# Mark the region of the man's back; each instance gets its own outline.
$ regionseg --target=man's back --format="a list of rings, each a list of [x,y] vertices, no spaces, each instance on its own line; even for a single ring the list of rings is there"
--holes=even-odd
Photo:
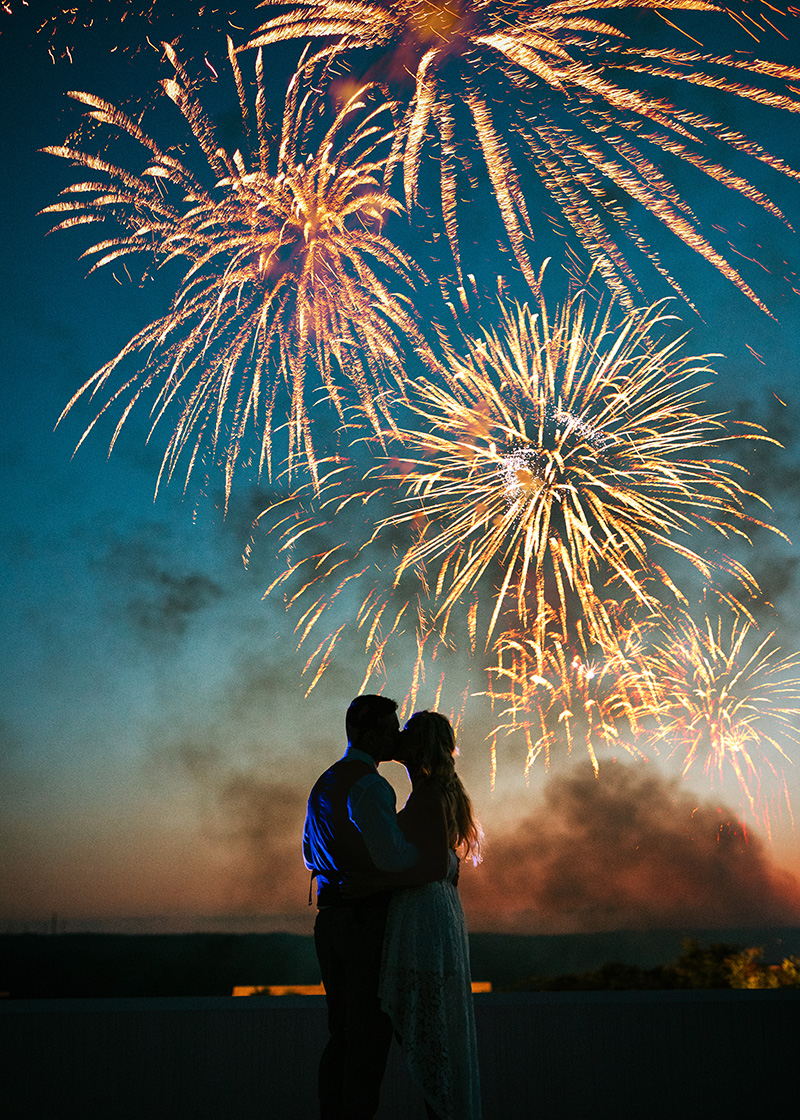
[[[330,1037],[321,1058],[318,1083],[321,1117],[363,1120],[373,1117],[378,1107],[380,1087],[392,1034],[391,1022],[380,1008],[378,989],[388,897],[342,900],[339,886],[349,871],[396,870],[414,865],[419,855],[405,839],[397,825],[395,793],[377,771],[377,762],[392,758],[399,734],[396,703],[386,697],[367,695],[357,697],[348,708],[345,723],[348,741],[347,755],[323,773],[310,794],[303,841],[304,861],[318,876],[315,942],[326,993]]]
[[[375,870],[375,865],[370,857],[363,835],[351,818],[348,803],[352,789],[359,780],[375,775],[375,767],[362,759],[344,757],[321,775],[310,793],[304,836],[304,855],[307,863],[317,874],[317,897],[319,907],[342,903],[339,887],[348,873]]]

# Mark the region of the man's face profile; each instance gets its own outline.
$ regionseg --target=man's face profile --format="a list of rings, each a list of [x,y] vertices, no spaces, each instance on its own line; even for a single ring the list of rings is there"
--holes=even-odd
[[[397,748],[400,732],[399,720],[395,711],[376,722],[375,733],[375,746],[380,748],[380,761],[387,761],[393,759]]]

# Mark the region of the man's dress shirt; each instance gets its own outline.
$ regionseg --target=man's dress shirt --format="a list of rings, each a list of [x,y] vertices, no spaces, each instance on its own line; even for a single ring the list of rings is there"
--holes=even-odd
[[[397,822],[396,795],[390,783],[379,774],[375,761],[370,755],[355,748],[349,747],[342,761],[367,763],[371,771],[357,779],[352,785],[347,798],[347,815],[362,837],[371,861],[378,870],[385,872],[402,872],[416,865],[420,859],[420,853],[415,845],[406,840]],[[309,806],[304,828],[303,851],[306,867],[318,873],[321,883],[343,878],[342,873],[354,869],[337,867],[332,852],[332,815],[326,813],[326,806],[323,800],[313,812]]]

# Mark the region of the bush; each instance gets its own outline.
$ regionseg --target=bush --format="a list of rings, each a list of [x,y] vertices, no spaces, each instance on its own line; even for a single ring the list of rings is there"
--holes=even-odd
[[[763,948],[745,948],[722,942],[705,946],[693,939],[684,939],[681,953],[673,963],[646,969],[618,962],[609,962],[597,970],[548,978],[539,976],[529,977],[507,986],[508,991],[591,991],[646,990],[750,989],[774,989],[800,986],[800,958],[788,957],[779,966],[762,964]]]

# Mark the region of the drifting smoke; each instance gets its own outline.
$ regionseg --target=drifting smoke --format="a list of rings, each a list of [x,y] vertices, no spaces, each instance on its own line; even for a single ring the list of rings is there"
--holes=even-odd
[[[193,617],[223,596],[223,587],[203,573],[176,570],[163,548],[157,546],[148,538],[157,528],[149,526],[143,539],[119,540],[112,542],[106,556],[96,563],[118,588],[117,608],[121,605],[127,620],[141,639],[158,643],[181,637],[186,633]]]
[[[584,771],[552,779],[547,785],[542,808],[503,834],[487,837],[484,864],[475,872],[468,866],[460,878],[463,901],[472,928],[500,928],[529,933],[572,933],[614,929],[742,927],[797,923],[800,918],[800,882],[774,866],[761,839],[744,833],[732,810],[712,804],[698,805],[689,791],[678,782],[639,767],[605,766],[599,779]]]
[[[268,779],[254,769],[226,764],[218,752],[184,745],[178,753],[184,768],[195,783],[201,798],[202,833],[222,857],[222,866],[217,866],[214,875],[224,875],[223,903],[234,910],[258,911],[264,914],[299,913],[306,907],[309,883],[301,852],[301,841],[308,791],[288,782]]]
[[[471,927],[534,933],[588,932],[611,929],[712,928],[797,924],[800,919],[800,882],[775,867],[762,840],[744,833],[732,810],[712,804],[699,805],[681,783],[636,767],[606,766],[598,781],[590,771],[555,778],[548,784],[542,810],[488,839],[484,863],[477,870],[465,865],[460,887]],[[226,852],[228,902],[234,908],[295,915],[305,908],[309,887],[299,848],[308,791],[288,782],[271,781],[252,770],[213,767],[213,774],[202,764],[209,811],[205,832]]]
[[[227,820],[226,838],[237,856],[237,862],[232,882],[235,904],[255,907],[273,913],[298,911],[305,904],[308,891],[308,875],[303,866],[301,854],[301,837],[306,808],[306,795],[288,784],[267,781],[242,773],[231,776],[219,792],[219,809]]]
[[[771,518],[791,534],[796,511],[796,495],[800,486],[800,460],[797,455],[796,440],[795,405],[787,406],[773,394],[737,403],[741,415],[751,415],[777,443],[764,442],[750,445],[742,459],[748,473],[748,484],[755,493],[761,494],[768,500],[773,511]],[[796,606],[798,599],[798,580],[800,560],[791,544],[765,529],[755,526],[752,537],[754,552],[753,570],[768,605],[774,604],[779,618],[788,631],[786,652],[797,645],[798,617]],[[766,623],[774,628],[774,619]],[[765,618],[770,618],[768,611],[763,611]]]

